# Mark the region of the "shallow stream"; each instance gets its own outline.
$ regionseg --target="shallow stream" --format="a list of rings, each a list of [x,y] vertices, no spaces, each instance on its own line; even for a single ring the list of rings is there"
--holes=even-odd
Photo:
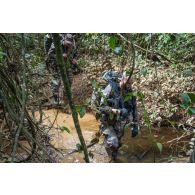
[[[172,128],[159,128],[153,129],[151,135],[148,129],[145,128],[140,130],[140,134],[135,138],[131,138],[130,130],[126,131],[122,141],[123,143],[122,147],[120,148],[117,162],[126,163],[141,163],[164,162],[187,162],[189,158],[185,154],[185,147],[188,142],[189,138],[187,135],[182,138],[183,132],[177,130]],[[71,115],[53,109],[49,110],[44,110],[44,124],[50,125],[55,119],[54,128],[49,133],[52,138],[52,144],[61,151],[63,151],[63,156],[60,161],[65,163],[76,162],[84,162],[83,155],[82,153],[75,152],[71,154],[67,154],[76,149],[76,145],[79,141],[74,125]],[[99,123],[92,114],[87,113],[84,117],[79,119],[81,128],[87,145],[89,145],[91,141],[95,136],[99,129]],[[101,135],[99,143],[96,144],[88,149],[90,153],[93,157],[93,162],[109,162],[109,158],[105,150],[103,142],[104,142],[104,137]],[[163,148],[161,153],[156,144],[157,142],[162,143]],[[70,133],[59,129],[64,126],[70,130]]]

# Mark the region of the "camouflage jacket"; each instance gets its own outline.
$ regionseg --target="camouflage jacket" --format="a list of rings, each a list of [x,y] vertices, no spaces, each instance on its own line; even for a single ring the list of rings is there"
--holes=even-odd
[[[138,122],[138,116],[136,102],[136,97],[134,96],[130,99],[128,101],[124,101],[124,97],[130,92],[132,92],[132,90],[123,90],[123,97],[121,94],[121,88],[120,88],[118,83],[113,81],[109,81],[108,85],[103,90],[99,89],[98,90],[94,90],[92,95],[91,104],[92,108],[97,108],[97,110],[99,110],[98,108],[103,108],[101,107],[109,106],[110,108],[119,109],[120,111],[120,116],[119,120],[125,120],[131,117],[134,124],[137,126]],[[100,115],[104,117],[99,119],[105,121],[107,120],[110,123],[114,123],[117,119],[118,118],[114,117],[110,121],[108,114],[103,113],[103,114]]]
[[[53,38],[51,33],[50,33],[46,34],[46,35],[44,39],[44,46],[46,54],[50,57],[54,58],[56,57],[55,52],[55,47],[53,42]],[[68,50],[64,47],[63,43],[65,38],[65,34],[63,33],[58,34],[60,35],[60,41],[62,48],[63,54],[68,54]],[[76,59],[77,55],[76,46],[75,47],[75,43],[74,41],[73,47],[70,52],[69,55],[70,53],[70,59],[73,60],[71,59]]]

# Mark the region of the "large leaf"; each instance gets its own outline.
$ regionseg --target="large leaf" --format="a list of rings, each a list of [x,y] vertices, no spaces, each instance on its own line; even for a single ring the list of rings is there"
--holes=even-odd
[[[195,108],[189,108],[188,111],[189,115],[191,115],[195,114]]]
[[[191,102],[194,103],[195,103],[195,93],[187,93],[190,98]]]
[[[157,142],[156,144],[158,149],[159,149],[160,153],[162,152],[163,146],[161,143]]]
[[[70,130],[66,127],[64,126],[60,128],[61,130],[66,132],[69,133],[70,133]]]
[[[190,98],[188,94],[189,93],[183,93],[181,96],[182,100],[184,103],[185,104],[189,104],[190,102]]]

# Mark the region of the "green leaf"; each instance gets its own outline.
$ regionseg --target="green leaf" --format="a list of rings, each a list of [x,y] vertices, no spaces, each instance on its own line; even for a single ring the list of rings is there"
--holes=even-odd
[[[124,131],[126,131],[130,129],[131,125],[130,123],[126,124],[124,127]]]
[[[80,152],[83,150],[82,145],[78,143],[76,145],[77,150]]]
[[[0,51],[0,62],[3,62],[4,57],[8,55],[5,53]],[[1,49],[1,48],[0,47],[0,49]]]
[[[190,98],[191,102],[195,103],[195,94],[193,93],[187,93]]]
[[[97,83],[95,79],[94,81],[93,79],[92,84],[93,89],[97,89],[98,85],[97,87]]]
[[[144,76],[145,77],[148,73],[148,68],[144,67],[143,67],[140,72],[140,74]]]
[[[63,131],[67,131],[65,132],[70,133],[70,130],[66,127],[64,126],[60,128],[62,132]]]
[[[129,95],[130,96],[126,96],[124,100],[124,102],[130,101],[129,100],[133,97]]]
[[[137,96],[141,98],[142,99],[146,98],[145,97],[143,93],[141,92],[137,92]]]
[[[190,102],[190,98],[188,94],[187,93],[183,93],[181,96],[182,100],[184,103],[185,104],[189,104]]]
[[[188,110],[188,114],[191,115],[195,114],[195,108],[189,108]]]
[[[156,144],[161,154],[163,147],[163,145],[161,143],[157,142]]]
[[[109,113],[109,119],[112,120],[114,119],[114,114],[113,113]]]
[[[86,113],[86,110],[84,106],[77,105],[76,108],[77,113],[79,113],[81,119],[82,118],[83,118]]]
[[[172,155],[170,155],[167,160],[169,161],[167,162],[171,162],[175,159],[174,158]]]
[[[127,69],[126,71],[125,69],[126,75],[126,76],[130,76],[132,73],[132,69]]]
[[[185,104],[181,104],[180,107],[184,109],[187,109],[188,107],[189,106]]]
[[[83,118],[86,113],[86,111],[85,107],[82,107],[79,113],[81,118]]]
[[[192,76],[193,72],[192,69],[187,69],[183,71],[183,76],[186,77]]]
[[[109,39],[109,45],[111,49],[115,49],[118,39],[114,36],[111,36]]]
[[[130,93],[126,94],[124,98],[124,102],[126,102],[130,100],[132,98],[133,94],[131,91]]]
[[[195,108],[189,108],[189,111],[190,109],[192,113],[195,114]]]
[[[3,52],[0,51],[0,56],[7,56],[7,54]]]
[[[124,144],[122,144],[121,149],[124,149],[122,150],[127,149],[130,147],[128,145]]]

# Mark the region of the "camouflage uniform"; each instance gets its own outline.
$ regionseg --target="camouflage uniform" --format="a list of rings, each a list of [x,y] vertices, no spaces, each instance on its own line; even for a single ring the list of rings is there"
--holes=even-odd
[[[101,133],[105,136],[106,145],[106,149],[109,155],[112,155],[112,158],[115,159],[119,148],[121,145],[121,139],[124,134],[124,128],[127,123],[132,119],[129,118],[132,118],[134,125],[133,124],[133,129],[137,128],[138,130],[138,118],[136,104],[136,98],[134,95],[131,100],[125,102],[123,97],[121,95],[121,90],[119,85],[115,78],[119,76],[120,75],[115,75],[114,79],[112,78],[113,72],[114,71],[110,71],[110,75],[111,77],[108,84],[105,89],[101,90],[94,90],[92,96],[92,107],[99,107],[100,115],[101,126],[100,129]],[[104,109],[105,107],[117,109],[120,111],[120,115],[115,115],[110,112],[105,112]],[[130,90],[124,90],[124,95],[130,92]],[[132,135],[134,138],[133,134]]]
[[[61,83],[61,79],[59,70],[59,66],[57,65],[57,61],[56,57],[55,48],[53,41],[52,35],[51,34],[47,34],[45,38],[45,49],[47,53],[47,58],[46,63],[48,68],[52,74],[53,79],[52,79],[51,83],[51,87],[54,99],[55,102],[59,102],[59,90]],[[67,35],[71,35],[70,34],[64,35],[66,34],[60,34],[62,50],[64,52],[62,53],[67,55],[67,59],[69,63],[69,67],[67,71],[67,74],[70,85],[72,85],[73,77],[73,71],[76,65],[74,64],[72,64],[72,60],[76,58],[76,52],[72,48],[70,52],[69,49],[64,46],[64,40],[65,40]],[[65,91],[64,89],[64,96],[66,96]],[[69,40],[72,42],[73,42],[73,40]]]

